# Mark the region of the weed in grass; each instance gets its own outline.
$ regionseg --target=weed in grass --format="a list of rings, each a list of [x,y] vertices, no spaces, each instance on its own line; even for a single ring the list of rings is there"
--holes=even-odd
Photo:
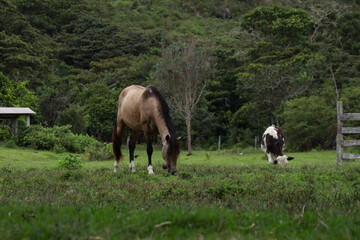
[[[79,169],[83,167],[83,164],[80,157],[78,155],[72,154],[66,154],[65,157],[58,162],[58,166],[60,169],[71,170],[75,170]]]
[[[1,168],[0,171],[2,173],[10,173],[14,172],[14,168],[10,165],[8,165],[6,166]]]

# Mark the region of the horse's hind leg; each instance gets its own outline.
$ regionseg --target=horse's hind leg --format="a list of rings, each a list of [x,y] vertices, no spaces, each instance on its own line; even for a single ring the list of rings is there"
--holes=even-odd
[[[134,153],[136,142],[140,134],[140,132],[138,131],[133,131],[131,135],[129,144],[130,158],[130,163],[129,167],[132,172],[133,172],[137,171],[135,170],[134,157]]]
[[[118,122],[117,123],[117,119],[115,119],[113,133],[112,139],[113,143],[113,149],[115,157],[114,168],[114,172],[116,173],[118,169],[119,165],[119,160],[124,157],[121,151],[121,147],[123,140],[125,131],[124,130],[125,126],[123,122],[121,120]]]

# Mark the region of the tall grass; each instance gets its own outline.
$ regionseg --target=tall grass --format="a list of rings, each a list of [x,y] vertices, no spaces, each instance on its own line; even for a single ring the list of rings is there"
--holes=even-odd
[[[181,155],[179,162],[179,170],[176,176],[168,175],[161,167],[160,151],[155,151],[154,158],[155,175],[148,175],[146,168],[146,152],[139,150],[140,157],[136,159],[137,171],[134,175],[128,169],[128,161],[123,160],[117,174],[112,173],[112,161],[100,162],[85,162],[83,169],[69,171],[55,167],[58,161],[65,156],[53,153],[23,149],[8,149],[0,146],[0,239],[203,239],[357,239],[360,235],[360,167],[358,162],[347,163],[341,168],[336,166],[335,152],[317,152],[292,154],[297,158],[285,167],[269,165],[260,153],[244,153],[223,152],[218,156],[216,152],[196,151],[192,157]],[[25,165],[28,160],[33,164]]]

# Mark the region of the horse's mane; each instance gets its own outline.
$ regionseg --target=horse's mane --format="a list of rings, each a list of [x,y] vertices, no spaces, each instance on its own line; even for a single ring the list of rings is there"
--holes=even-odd
[[[161,114],[165,122],[170,134],[169,147],[169,154],[171,150],[175,152],[172,153],[179,153],[180,151],[178,140],[177,140],[174,126],[173,121],[169,113],[169,107],[167,103],[162,95],[156,87],[149,85],[146,90],[150,90],[153,94],[159,101],[161,106]]]

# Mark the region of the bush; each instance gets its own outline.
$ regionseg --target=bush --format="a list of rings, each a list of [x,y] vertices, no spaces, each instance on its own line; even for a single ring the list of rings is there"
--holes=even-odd
[[[75,170],[79,169],[83,167],[83,162],[82,162],[80,157],[76,155],[72,154],[67,154],[65,157],[58,162],[58,167],[62,169],[69,170]]]
[[[68,151],[74,153],[80,153],[84,152],[85,148],[90,145],[100,144],[100,142],[94,138],[86,135],[81,135],[73,134],[70,129],[71,129],[71,125],[59,126],[54,126],[53,128],[49,128],[43,127],[39,125],[33,125],[26,128],[25,133],[18,141],[19,145],[28,146],[34,149],[41,150],[52,150],[56,152]]]
[[[112,147],[112,144],[100,143],[96,143],[98,144],[89,145],[85,148],[85,152],[83,155],[83,160],[94,161],[103,161],[110,160],[114,158]]]
[[[0,141],[3,141],[8,139],[11,138],[10,127],[6,125],[2,124],[0,124]]]
[[[9,138],[5,143],[5,146],[9,148],[15,148],[16,147],[16,143],[14,139],[13,138]]]
[[[55,153],[62,153],[66,152],[66,151],[65,147],[60,144],[55,144],[54,149],[53,149]]]

